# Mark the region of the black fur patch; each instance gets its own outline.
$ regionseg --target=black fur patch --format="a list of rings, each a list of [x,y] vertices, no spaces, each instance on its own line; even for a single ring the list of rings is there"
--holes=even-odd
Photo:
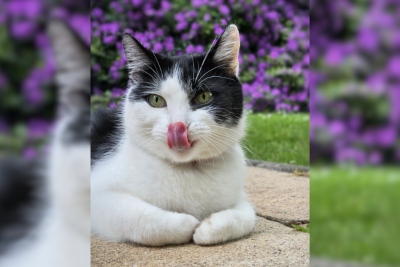
[[[44,177],[40,175],[39,170],[41,164],[37,161],[27,160],[19,158],[10,158],[0,161],[0,251],[0,255],[6,252],[13,244],[22,239],[26,239],[29,235],[40,222],[47,207],[47,198],[45,188],[45,182]]]
[[[121,130],[119,126],[121,109],[119,108],[109,109],[111,108],[100,108],[91,113],[91,167],[105,154],[111,152],[119,142],[122,135]]]
[[[180,80],[181,84],[191,100],[190,104],[193,110],[202,108],[209,109],[214,118],[217,123],[229,126],[236,126],[243,113],[243,93],[241,84],[237,78],[228,67],[228,64],[220,63],[216,64],[213,59],[214,56],[219,47],[221,38],[216,44],[208,53],[198,54],[191,54],[172,57],[168,57],[160,54],[154,54],[149,50],[142,46],[137,40],[130,36],[137,43],[134,49],[138,50],[136,54],[141,53],[142,61],[146,56],[150,65],[145,66],[135,72],[135,81],[133,89],[128,97],[131,102],[140,101],[145,101],[146,97],[152,92],[156,92],[160,90],[159,86],[166,77],[171,76],[177,68],[180,72]],[[211,91],[214,97],[212,101],[205,105],[197,106],[192,102],[194,98],[203,91]]]

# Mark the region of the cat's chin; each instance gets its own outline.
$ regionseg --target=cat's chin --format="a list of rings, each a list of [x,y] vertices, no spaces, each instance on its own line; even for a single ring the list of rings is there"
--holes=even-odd
[[[194,142],[191,142],[190,147],[179,149],[170,149],[170,154],[169,152],[172,161],[178,163],[186,163],[190,162],[194,160],[194,148],[196,144],[196,141],[192,141]]]

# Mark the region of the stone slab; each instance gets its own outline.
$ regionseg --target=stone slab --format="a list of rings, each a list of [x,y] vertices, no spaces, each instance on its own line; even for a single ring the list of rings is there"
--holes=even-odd
[[[262,161],[250,159],[247,159],[246,162],[248,166],[263,168],[277,171],[282,172],[294,173],[295,172],[309,172],[309,167],[305,166],[299,166],[287,164],[278,163]]]
[[[106,266],[186,266],[287,266],[309,266],[309,234],[294,230],[276,222],[270,221],[260,217],[257,218],[255,230],[248,236],[241,239],[223,244],[211,246],[199,246],[193,243],[176,246],[154,247],[146,247],[137,245],[130,243],[116,243],[104,241],[92,235],[91,243],[91,266],[95,267]]]
[[[262,168],[252,167],[247,167],[246,184],[246,190],[249,199],[253,205],[258,215],[272,220],[279,221],[283,223],[288,222],[287,225],[296,221],[299,221],[303,223],[309,221],[310,214],[309,187],[309,178],[286,173],[279,172]]]

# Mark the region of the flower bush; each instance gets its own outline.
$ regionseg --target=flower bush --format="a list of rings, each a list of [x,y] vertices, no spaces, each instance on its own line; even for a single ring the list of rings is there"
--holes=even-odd
[[[46,3],[40,0],[7,0],[0,2],[0,159],[4,152],[21,153],[27,157],[34,157],[37,153],[37,149],[43,146],[46,142],[46,138],[52,126],[56,103],[56,88],[54,84],[55,64],[52,50],[48,39],[45,33],[46,22],[49,17],[56,17],[67,21],[88,44],[90,43],[90,21],[88,13],[88,4],[83,1],[65,0],[63,6]]]
[[[337,1],[323,2],[314,1],[311,8],[312,32],[312,44],[310,80],[311,90],[310,108],[311,112],[310,125],[311,159],[313,163],[324,161],[344,163],[349,162],[360,165],[369,164],[392,163],[400,161],[400,141],[399,137],[400,121],[400,81],[399,77],[400,63],[400,37],[398,27],[400,23],[400,3],[396,1],[385,0],[379,1],[358,1],[357,5],[352,1],[341,0]]]
[[[194,0],[190,1],[180,0],[175,1],[137,0],[120,0],[118,1],[98,1],[94,3],[91,15],[92,37],[91,47],[92,55],[92,108],[107,105],[113,107],[117,105],[125,91],[128,79],[125,67],[126,59],[122,48],[121,37],[124,32],[130,33],[146,47],[156,52],[171,55],[179,55],[185,53],[202,53],[208,50],[216,37],[223,32],[223,28],[232,23],[237,25],[240,32],[241,48],[239,57],[240,69],[240,77],[243,87],[247,110],[259,111],[308,112],[309,87],[308,82],[309,56],[309,18],[308,1],[280,0],[272,1],[248,0]]]

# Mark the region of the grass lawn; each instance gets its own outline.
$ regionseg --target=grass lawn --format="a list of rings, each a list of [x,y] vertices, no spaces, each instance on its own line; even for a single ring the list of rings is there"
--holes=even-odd
[[[313,166],[310,174],[311,220],[312,224],[311,243],[311,256],[362,262],[368,264],[398,265],[400,261],[400,181],[399,170],[391,167],[352,169],[346,169],[335,167],[325,169]]]
[[[242,142],[252,153],[245,149],[247,158],[274,162],[298,165],[309,166],[309,114],[282,114],[272,113],[270,114],[262,113],[246,115],[248,124],[246,138]]]

